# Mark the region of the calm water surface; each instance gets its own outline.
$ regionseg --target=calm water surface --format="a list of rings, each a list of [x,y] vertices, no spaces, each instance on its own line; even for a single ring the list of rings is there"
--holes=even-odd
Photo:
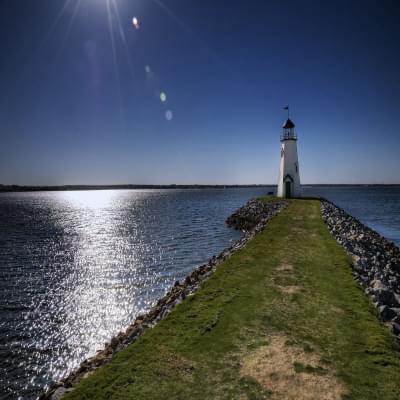
[[[105,342],[132,322],[136,315],[148,309],[177,279],[181,279],[239,237],[239,233],[226,227],[225,218],[251,198],[274,189],[267,188],[198,190],[139,190],[20,193],[0,194],[0,399],[35,398],[46,385],[61,378],[87,358],[103,347]],[[304,187],[305,194],[327,197],[382,234],[400,244],[400,188],[352,187]]]

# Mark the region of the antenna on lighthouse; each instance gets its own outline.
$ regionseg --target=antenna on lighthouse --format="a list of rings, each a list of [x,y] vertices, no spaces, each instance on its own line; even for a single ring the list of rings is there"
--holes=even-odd
[[[287,105],[287,106],[283,108],[286,110],[287,110],[287,117],[289,120],[289,105]]]

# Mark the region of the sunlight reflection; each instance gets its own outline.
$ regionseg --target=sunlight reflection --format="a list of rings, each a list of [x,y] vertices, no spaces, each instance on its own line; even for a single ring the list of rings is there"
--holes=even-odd
[[[68,203],[75,208],[90,208],[94,209],[99,208],[104,208],[113,205],[114,201],[118,196],[118,190],[83,190],[81,191],[71,191],[59,192],[58,195],[59,199],[63,201]]]
[[[68,371],[77,367],[81,359],[94,354],[110,336],[110,332],[115,332],[116,327],[127,326],[136,314],[148,308],[145,297],[142,304],[133,305],[132,302],[140,292],[139,282],[146,278],[146,271],[140,271],[140,258],[145,244],[137,240],[139,229],[136,218],[129,222],[129,234],[126,234],[127,221],[115,216],[115,211],[120,209],[123,217],[126,203],[124,203],[127,193],[116,190],[99,190],[94,191],[74,191],[58,193],[58,201],[68,206],[69,211],[65,219],[60,220],[60,224],[69,224],[70,215],[80,217],[73,233],[74,260],[73,267],[59,284],[60,287],[68,287],[72,290],[62,292],[58,305],[58,318],[61,323],[58,327],[60,340],[63,344],[58,351],[58,362],[48,372],[53,380],[61,379],[65,370],[60,370],[58,363],[63,360],[68,361]],[[138,198],[146,199],[147,193],[137,193]],[[121,266],[130,268],[121,273]]]

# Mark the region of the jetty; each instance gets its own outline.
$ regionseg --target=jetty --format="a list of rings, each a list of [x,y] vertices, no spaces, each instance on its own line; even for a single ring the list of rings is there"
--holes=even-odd
[[[389,284],[396,275],[398,248],[384,242],[384,251],[390,253],[389,267],[380,267],[378,256],[370,274],[368,269],[369,255],[353,255],[368,238],[362,233],[351,230],[353,222],[340,215],[341,219],[333,218],[337,210],[327,202],[316,199],[278,199],[271,196],[252,201],[227,220],[230,225],[247,231],[242,239],[206,265],[200,267],[183,282],[179,282],[144,316],[139,316],[132,326],[112,340],[101,353],[86,362],[69,377],[51,389],[43,398],[74,400],[93,399],[244,399],[395,400],[400,399],[400,347],[395,327],[400,327],[396,307],[397,295]],[[373,237],[373,246],[380,246],[379,237]],[[338,224],[351,233],[341,233]]]

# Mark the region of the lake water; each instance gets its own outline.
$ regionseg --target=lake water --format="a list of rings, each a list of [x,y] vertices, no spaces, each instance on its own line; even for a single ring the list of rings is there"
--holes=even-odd
[[[35,398],[46,385],[61,378],[98,350],[113,336],[132,322],[136,315],[148,309],[177,279],[181,279],[239,237],[240,233],[226,227],[225,219],[249,199],[275,189],[273,187],[258,188],[182,190],[136,190],[11,193],[0,194],[0,399]],[[400,187],[303,187],[306,195],[323,195],[400,245]]]

